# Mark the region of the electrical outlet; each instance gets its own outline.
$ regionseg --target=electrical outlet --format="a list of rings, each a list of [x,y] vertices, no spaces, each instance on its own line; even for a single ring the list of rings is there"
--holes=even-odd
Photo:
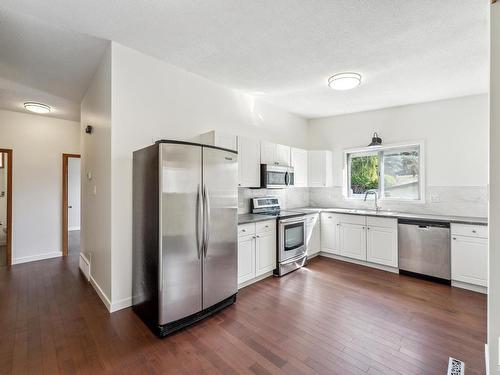
[[[432,194],[431,197],[431,202],[433,203],[437,203],[441,202],[440,197],[440,196],[436,194]]]

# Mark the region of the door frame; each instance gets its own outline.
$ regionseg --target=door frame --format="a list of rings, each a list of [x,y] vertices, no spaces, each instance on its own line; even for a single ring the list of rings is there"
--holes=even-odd
[[[62,239],[61,237],[62,245],[62,255],[67,257],[68,253],[68,162],[69,158],[81,158],[81,154],[76,154],[62,153],[62,200],[61,204],[62,216]]]
[[[7,216],[7,231],[6,235],[7,239],[6,262],[7,266],[12,266],[12,203],[12,197],[13,193],[12,189],[13,173],[13,150],[11,149],[0,148],[0,153],[7,153]]]

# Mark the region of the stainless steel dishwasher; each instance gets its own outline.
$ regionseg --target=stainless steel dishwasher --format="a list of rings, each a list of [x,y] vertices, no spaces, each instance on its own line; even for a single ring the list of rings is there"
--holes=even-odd
[[[450,224],[447,222],[438,222],[421,220],[399,219],[398,224],[399,267],[400,273],[424,278],[444,283],[450,284],[451,276],[450,233]]]

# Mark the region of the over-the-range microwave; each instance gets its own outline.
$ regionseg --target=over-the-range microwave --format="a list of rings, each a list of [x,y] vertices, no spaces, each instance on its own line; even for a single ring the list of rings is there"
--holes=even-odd
[[[270,189],[275,188],[286,188],[294,185],[294,167],[281,166],[265,164],[261,164],[261,187]]]

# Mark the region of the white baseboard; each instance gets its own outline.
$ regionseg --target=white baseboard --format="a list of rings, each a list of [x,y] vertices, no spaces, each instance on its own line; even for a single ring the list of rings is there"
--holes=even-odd
[[[349,258],[321,251],[319,254],[321,256],[352,263],[369,267],[378,269],[389,272],[398,274],[399,273],[399,269],[397,268],[384,265],[381,265],[365,261]]]
[[[132,297],[128,297],[113,303],[109,299],[101,288],[93,277],[90,274],[90,282],[93,287],[104,304],[109,312],[112,313],[125,308],[132,306]]]
[[[132,306],[132,297],[129,297],[125,298],[116,302],[113,302],[111,305],[110,312],[112,313],[125,308]]]
[[[488,344],[485,344],[485,363],[486,375],[489,375],[489,355]]]
[[[80,253],[79,262],[79,268],[86,278],[88,281],[90,278],[90,262],[83,253]]]
[[[72,227],[70,227],[69,226],[68,231],[80,231],[80,226],[76,226]]]
[[[52,252],[51,252],[40,254],[30,256],[15,258],[13,259],[12,264],[19,264],[36,261],[53,258],[59,257],[63,256],[61,251],[54,251]]]
[[[108,310],[109,311],[111,312],[111,303],[109,299],[98,284],[94,278],[90,274],[90,282],[91,284],[94,288],[100,298]]]
[[[452,279],[451,284],[451,285],[458,288],[465,289],[484,294],[488,294],[487,287],[471,284],[458,281],[453,281]]]

